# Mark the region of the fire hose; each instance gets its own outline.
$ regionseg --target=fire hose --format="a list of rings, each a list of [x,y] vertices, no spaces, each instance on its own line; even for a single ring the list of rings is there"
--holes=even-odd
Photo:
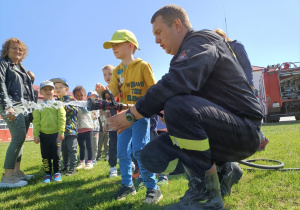
[[[242,164],[253,168],[243,168],[243,169],[251,171],[256,170],[270,170],[283,171],[300,170],[300,168],[282,168],[284,167],[284,163],[280,161],[271,159],[250,159],[246,160],[242,160],[237,162],[240,164]],[[264,165],[252,163],[257,161],[263,161],[277,163],[276,165]]]
[[[129,108],[129,106],[128,104],[124,105],[126,104],[116,102],[112,94],[109,90],[106,90],[101,93],[102,100],[91,98],[88,99],[89,104],[88,109],[89,111],[96,110],[107,110],[114,109],[118,111],[124,110]],[[110,95],[109,96],[110,100],[107,100],[106,98],[106,94]]]

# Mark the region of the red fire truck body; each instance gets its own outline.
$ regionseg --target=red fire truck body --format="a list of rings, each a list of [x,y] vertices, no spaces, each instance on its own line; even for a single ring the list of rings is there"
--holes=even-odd
[[[263,72],[259,82],[259,97],[264,116],[263,122],[279,122],[280,117],[291,116],[295,116],[296,120],[300,120],[300,67],[294,63],[290,62],[286,62],[286,63],[268,66]]]

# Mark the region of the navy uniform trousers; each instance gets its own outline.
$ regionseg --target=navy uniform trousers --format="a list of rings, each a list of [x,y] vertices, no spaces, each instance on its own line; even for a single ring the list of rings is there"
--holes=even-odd
[[[184,171],[181,163],[198,173],[203,174],[204,171],[210,169],[213,163],[238,161],[246,158],[255,153],[260,143],[259,137],[261,121],[255,121],[236,115],[221,107],[203,98],[190,95],[176,96],[172,98],[165,104],[164,115],[168,132],[160,135],[155,139],[147,144],[141,152],[141,160],[144,166],[150,171],[155,173],[176,174],[183,173]]]

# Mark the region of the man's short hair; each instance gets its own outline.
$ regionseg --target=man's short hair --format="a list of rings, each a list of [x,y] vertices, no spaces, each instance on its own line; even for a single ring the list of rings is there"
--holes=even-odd
[[[155,20],[158,16],[162,16],[164,23],[169,27],[171,27],[175,19],[180,19],[184,27],[185,27],[188,29],[192,28],[189,18],[186,11],[181,7],[173,4],[169,4],[171,5],[167,5],[161,8],[157,11],[154,14],[151,19],[151,24],[153,24]]]

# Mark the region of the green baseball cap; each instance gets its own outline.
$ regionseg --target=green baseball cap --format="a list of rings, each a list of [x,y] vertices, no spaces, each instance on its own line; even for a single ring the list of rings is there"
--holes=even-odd
[[[132,43],[136,46],[137,49],[139,49],[138,46],[138,42],[135,36],[131,31],[124,29],[122,30],[117,30],[113,35],[111,40],[106,42],[104,42],[103,46],[105,49],[109,49],[112,48],[112,43],[120,43],[128,41]]]

